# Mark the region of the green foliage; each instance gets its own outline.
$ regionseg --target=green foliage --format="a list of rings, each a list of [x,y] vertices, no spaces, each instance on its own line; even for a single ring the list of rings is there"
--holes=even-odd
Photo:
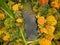
[[[60,15],[56,15],[58,16],[58,19],[56,27],[54,34],[55,35],[55,39],[59,39],[60,37]]]
[[[11,18],[6,18],[6,20],[4,22],[5,27],[7,28],[11,28],[15,27],[15,20]]]
[[[3,11],[5,11],[5,13],[7,13],[10,17],[11,18],[16,17],[14,16],[15,14],[13,12],[8,6],[4,0],[0,0],[0,6]]]
[[[56,45],[56,42],[54,41],[52,41],[52,45]]]
[[[55,30],[55,34],[60,33],[60,15],[57,15],[58,17],[56,28]]]
[[[9,0],[8,5],[10,8],[11,10],[12,8],[12,4],[13,6],[14,2]]]
[[[38,41],[36,41],[35,40],[34,45],[39,45]]]
[[[53,0],[49,0],[49,2],[55,1]]]
[[[10,37],[10,41],[11,41],[22,38],[21,35],[20,30],[17,28],[13,28],[15,29],[9,29]]]
[[[0,30],[4,25],[4,21],[0,20]]]
[[[44,16],[47,15],[49,7],[49,5],[44,5],[39,7],[39,12],[42,13],[40,14]]]
[[[45,37],[46,34],[44,33],[40,33],[38,37],[38,38],[42,38]]]
[[[0,8],[0,13],[2,13],[3,12]]]
[[[0,40],[0,45],[2,45],[3,41],[4,42],[1,38]]]

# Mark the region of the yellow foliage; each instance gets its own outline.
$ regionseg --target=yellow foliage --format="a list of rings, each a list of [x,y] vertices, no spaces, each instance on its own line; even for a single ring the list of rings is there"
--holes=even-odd
[[[41,38],[40,40],[39,38],[39,44],[42,45],[51,45],[51,41],[45,38]]]
[[[17,39],[16,42],[18,42],[22,41],[22,39]]]
[[[40,16],[37,21],[39,23],[37,24],[44,25],[42,24],[46,23],[46,21],[44,17],[42,16]]]
[[[19,9],[19,5],[18,4],[14,4],[16,5],[13,5],[12,9],[15,11],[17,11]]]
[[[21,23],[23,22],[23,19],[22,18],[18,18],[16,21],[16,22]]]
[[[8,41],[10,37],[10,34],[7,32],[5,27],[3,27],[0,31],[0,35],[2,34],[6,34],[1,38],[5,41]]]
[[[60,8],[60,4],[59,2],[58,4],[59,0],[53,0],[55,1],[51,2],[51,6],[55,7],[56,8]]]
[[[55,27],[51,26],[51,27],[52,28],[48,29],[48,33],[51,34],[53,34],[54,30],[55,32]]]
[[[4,13],[0,13],[0,18],[1,20],[5,19],[5,14]]]
[[[9,41],[10,35],[7,33],[2,39],[5,41]]]
[[[37,6],[33,6],[33,11],[36,12],[38,11]]]
[[[4,33],[6,33],[6,28],[4,26],[1,30],[0,28],[0,35]]]
[[[50,8],[49,10],[48,8],[48,15],[55,14],[57,11],[58,10],[54,8]]]
[[[55,27],[50,25],[46,25],[46,27],[45,28],[40,26],[39,25],[40,29],[40,32],[43,33],[43,32],[50,35],[51,33],[52,35],[55,30]]]
[[[40,13],[37,13],[36,18],[39,18],[40,17]]]
[[[58,33],[54,35],[55,40],[56,39],[59,39],[60,37],[60,33]]]
[[[54,37],[54,35],[46,35],[45,38],[52,41],[52,40]]]
[[[4,33],[4,31],[0,31],[0,35]]]
[[[47,15],[46,21],[47,19],[47,24],[54,25],[58,24],[57,23],[57,21],[53,15],[49,15],[48,17]]]
[[[38,24],[38,26],[39,28],[43,28],[43,25]]]
[[[41,28],[40,31],[41,33],[45,32],[44,33],[48,34],[47,29],[45,28]]]
[[[53,34],[54,30],[55,32],[55,27],[50,25],[46,25],[46,28],[49,34]]]
[[[19,8],[22,9],[23,9],[23,5],[21,4],[19,4]]]

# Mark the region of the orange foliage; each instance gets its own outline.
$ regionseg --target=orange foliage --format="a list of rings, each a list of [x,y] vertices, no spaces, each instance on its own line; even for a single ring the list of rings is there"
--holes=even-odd
[[[48,0],[39,0],[39,4],[42,5],[48,4]]]

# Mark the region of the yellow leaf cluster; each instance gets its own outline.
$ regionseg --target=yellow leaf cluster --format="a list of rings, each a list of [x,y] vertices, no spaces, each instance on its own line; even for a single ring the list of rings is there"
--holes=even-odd
[[[37,6],[33,6],[33,11],[36,12],[38,11]]]
[[[8,33],[2,38],[4,41],[8,41],[10,37],[10,35]]]
[[[45,22],[46,24],[46,21],[44,17],[42,16],[40,16],[37,21],[38,24],[43,25]]]
[[[5,19],[5,14],[4,13],[0,13],[0,18],[1,20]]]
[[[51,2],[51,6],[52,6],[56,8],[60,8],[60,5],[59,0],[53,0],[55,1]]]
[[[49,17],[48,15],[46,19],[47,23],[48,24],[53,25],[53,26],[57,24],[57,21],[53,15],[49,15]]]
[[[42,45],[51,45],[51,41],[45,38],[41,38],[40,40],[39,38],[39,44]]]
[[[13,11],[18,11],[19,7],[19,6],[20,5],[16,4],[12,6]]]
[[[23,19],[22,18],[18,18],[16,21],[16,22],[21,23],[23,22]]]

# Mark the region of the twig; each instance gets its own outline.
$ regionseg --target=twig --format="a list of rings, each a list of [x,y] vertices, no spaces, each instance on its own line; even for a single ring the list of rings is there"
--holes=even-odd
[[[25,44],[26,45],[27,45],[27,42],[24,37],[23,31],[24,29],[20,27],[20,31]]]
[[[0,8],[11,18],[13,18],[8,12],[1,7]]]

